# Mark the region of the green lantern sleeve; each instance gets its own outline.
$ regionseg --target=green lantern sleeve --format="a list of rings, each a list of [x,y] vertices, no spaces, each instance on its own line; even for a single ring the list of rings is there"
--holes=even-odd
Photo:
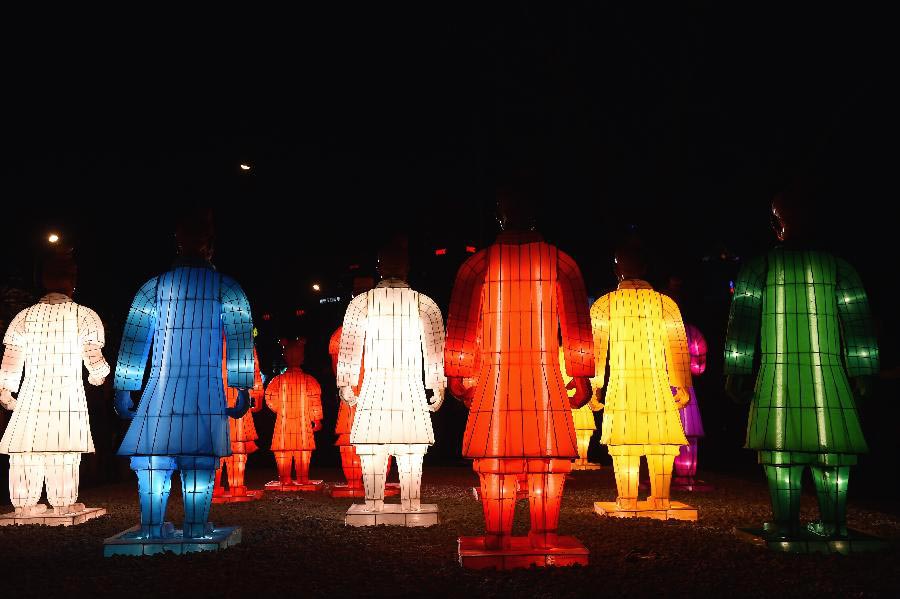
[[[764,452],[801,452],[805,454],[857,454],[867,451],[848,378],[878,372],[878,351],[867,300],[858,276],[848,264],[826,253],[778,248],[744,267],[736,284],[729,322],[725,360],[726,374],[749,374],[752,370],[757,331],[760,335],[760,366],[747,431],[747,447]],[[779,457],[777,461],[801,462],[801,455]]]

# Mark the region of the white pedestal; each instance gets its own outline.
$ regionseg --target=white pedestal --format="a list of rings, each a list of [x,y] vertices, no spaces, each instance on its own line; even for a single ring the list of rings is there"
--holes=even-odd
[[[439,510],[437,504],[421,504],[419,511],[401,511],[401,504],[385,504],[383,510],[379,512],[367,511],[365,504],[354,504],[349,508],[345,517],[345,525],[354,526],[372,526],[383,525],[412,527],[419,526],[428,527],[439,523]]]

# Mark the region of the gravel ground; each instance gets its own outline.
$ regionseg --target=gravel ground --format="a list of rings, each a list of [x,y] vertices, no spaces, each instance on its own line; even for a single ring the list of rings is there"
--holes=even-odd
[[[567,484],[559,531],[577,536],[590,550],[590,567],[534,569],[505,572],[461,570],[456,559],[456,536],[481,534],[483,523],[480,506],[470,494],[476,478],[467,468],[426,467],[422,500],[440,505],[442,525],[426,529],[343,527],[343,516],[351,500],[330,498],[324,494],[268,494],[262,502],[212,506],[212,520],[218,524],[243,526],[243,544],[223,552],[146,558],[102,558],[102,540],[136,524],[139,516],[135,485],[126,483],[84,489],[81,498],[87,505],[107,507],[110,515],[73,528],[26,526],[0,528],[0,597],[101,595],[146,596],[248,595],[254,593],[312,596],[486,596],[559,597],[607,594],[623,596],[664,595],[842,595],[900,595],[900,571],[896,547],[878,554],[836,555],[794,555],[773,553],[735,537],[733,527],[759,524],[770,515],[762,477],[704,476],[717,487],[713,493],[672,495],[700,508],[699,523],[601,519],[592,512],[593,501],[615,499],[612,471],[579,472]],[[900,519],[895,507],[851,501],[850,526],[896,541],[900,536]],[[516,515],[515,534],[526,534],[528,522],[527,505],[520,501]],[[181,501],[174,481],[169,518],[180,523]],[[335,482],[341,477],[337,469],[314,469],[313,475]],[[250,471],[248,480],[259,487],[272,475],[267,471]],[[803,497],[804,518],[816,516],[814,496]]]

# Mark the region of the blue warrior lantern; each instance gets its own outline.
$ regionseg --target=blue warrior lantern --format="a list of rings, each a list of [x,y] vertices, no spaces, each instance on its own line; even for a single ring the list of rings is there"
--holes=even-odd
[[[131,468],[137,473],[141,507],[141,526],[126,532],[116,541],[170,539],[192,540],[183,551],[207,548],[193,539],[212,539],[216,532],[208,520],[215,476],[221,458],[231,455],[228,417],[241,417],[249,407],[248,389],[253,386],[253,327],[248,299],[236,281],[217,272],[210,262],[212,227],[209,215],[194,222],[180,225],[178,235],[180,255],[171,270],[149,280],[137,292],[128,315],[115,372],[116,412],[132,421],[118,453],[131,458]],[[164,519],[173,470],[181,471],[185,517],[181,535]],[[223,333],[226,340],[227,386],[240,389],[235,408],[227,408],[222,375]],[[140,390],[152,341],[151,372],[137,409],[132,412],[130,392]]]

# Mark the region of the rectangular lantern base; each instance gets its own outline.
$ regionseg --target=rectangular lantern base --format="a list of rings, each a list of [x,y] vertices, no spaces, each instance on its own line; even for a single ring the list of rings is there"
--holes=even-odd
[[[0,526],[34,524],[52,526],[69,526],[82,524],[87,521],[107,514],[106,508],[82,508],[80,510],[63,514],[55,514],[51,508],[44,513],[33,516],[18,516],[14,512],[0,515]]]
[[[249,502],[261,499],[264,495],[264,491],[262,489],[256,490],[248,490],[243,495],[234,495],[227,493],[223,495],[213,496],[212,503],[217,504],[237,503],[244,502]]]
[[[322,480],[310,480],[304,483],[293,482],[284,484],[279,480],[275,480],[265,484],[265,491],[295,492],[317,492],[324,489],[324,485]]]
[[[880,551],[888,549],[890,545],[887,541],[850,529],[846,538],[833,539],[823,538],[808,532],[800,533],[796,538],[784,540],[770,540],[763,528],[735,528],[734,532],[738,537],[774,551],[789,553],[833,553],[847,555],[853,553]]]
[[[573,463],[572,467],[572,471],[589,471],[600,470],[603,468],[601,464],[592,463],[578,464]]]
[[[104,557],[120,555],[135,556],[142,556],[159,554],[170,552],[180,555],[185,553],[222,550],[240,543],[242,534],[241,527],[218,527],[203,538],[193,539],[182,539],[182,530],[174,530],[174,536],[166,539],[140,539],[128,538],[141,528],[135,526],[104,541]]]
[[[365,498],[365,491],[363,487],[351,487],[344,483],[336,483],[330,486],[330,496],[333,498]],[[383,496],[387,497],[400,496],[400,489],[398,483],[386,483]]]
[[[638,501],[636,510],[622,510],[618,509],[616,502],[594,502],[594,511],[600,515],[621,518],[648,518],[662,520],[670,519],[692,521],[698,520],[698,512],[696,508],[677,501],[671,501],[669,509],[657,509],[653,507],[646,501]]]
[[[402,511],[400,504],[385,504],[382,512],[374,512],[366,511],[365,504],[354,504],[349,508],[345,517],[345,525],[354,526],[374,526],[381,525],[411,527],[426,527],[438,524],[440,520],[438,506],[434,504],[421,504],[419,511]]]
[[[556,566],[589,565],[589,550],[574,537],[560,535],[557,546],[552,548],[532,548],[527,537],[511,537],[511,547],[507,549],[489,550],[484,548],[484,537],[458,537],[460,566],[471,569],[482,569],[491,568],[499,570],[508,570],[518,568]]]

